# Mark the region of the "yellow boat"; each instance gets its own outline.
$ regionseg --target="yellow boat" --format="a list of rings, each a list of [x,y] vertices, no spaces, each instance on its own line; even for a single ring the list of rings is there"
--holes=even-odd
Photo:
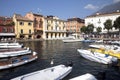
[[[112,56],[117,57],[119,60],[120,58],[120,52],[117,52],[113,50],[106,50],[103,48],[99,48],[101,49],[88,49],[94,52],[100,52],[98,53],[108,54]]]

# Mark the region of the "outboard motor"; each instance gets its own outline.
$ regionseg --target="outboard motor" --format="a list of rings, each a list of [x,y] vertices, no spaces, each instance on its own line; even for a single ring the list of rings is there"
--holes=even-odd
[[[114,47],[114,50],[117,50],[118,48],[119,47]]]
[[[73,66],[73,62],[71,61],[66,64],[67,68],[68,66],[72,67]]]
[[[118,64],[118,59],[116,57],[112,57],[112,65],[115,66]]]

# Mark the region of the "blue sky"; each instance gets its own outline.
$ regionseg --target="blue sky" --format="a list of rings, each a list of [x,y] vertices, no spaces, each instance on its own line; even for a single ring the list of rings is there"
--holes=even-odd
[[[36,13],[40,12],[39,13],[45,16],[48,15],[52,15],[57,16],[61,19],[65,19],[64,20],[69,18],[76,17],[83,18],[83,19],[87,16],[95,12],[103,7],[103,6],[115,3],[116,2],[120,1],[120,0],[0,0],[0,16],[13,16],[14,13],[20,14],[24,16],[26,13],[31,11],[35,13]]]

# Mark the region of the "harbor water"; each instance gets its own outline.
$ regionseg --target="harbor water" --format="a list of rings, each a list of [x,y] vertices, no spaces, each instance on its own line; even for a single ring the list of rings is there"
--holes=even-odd
[[[38,58],[37,60],[24,65],[18,66],[20,67],[9,68],[11,69],[1,70],[0,73],[0,80],[10,80],[12,78],[16,77],[29,73],[40,70],[50,67],[51,67],[50,63],[53,58],[54,60],[54,64],[51,66],[55,66],[61,64],[67,64],[69,62],[73,62],[73,69],[71,73],[62,80],[68,80],[74,77],[76,77],[82,75],[86,73],[90,73],[94,75],[94,76],[98,78],[98,80],[103,80],[99,78],[100,74],[101,73],[105,73],[105,75],[104,80],[120,80],[120,71],[119,67],[108,65],[106,65],[94,62],[87,60],[80,56],[78,52],[77,53],[77,49],[81,48],[85,48],[86,49],[90,43],[75,42],[73,43],[64,43],[60,40],[47,40],[45,41],[31,41],[19,42],[21,43],[25,46],[30,48],[38,53]]]

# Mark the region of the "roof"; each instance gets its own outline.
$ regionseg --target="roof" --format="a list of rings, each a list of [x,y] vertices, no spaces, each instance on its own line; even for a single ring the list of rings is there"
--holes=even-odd
[[[42,17],[44,16],[39,14],[33,13],[34,16],[38,16]]]
[[[84,20],[79,18],[70,18],[66,20],[69,21],[77,21],[81,23],[84,23]]]
[[[33,21],[29,19],[20,15],[21,14],[15,14],[17,20],[29,21]]]
[[[96,16],[101,15],[111,14],[120,13],[120,2],[112,4],[111,4],[104,7],[98,11],[86,17],[92,17]]]

